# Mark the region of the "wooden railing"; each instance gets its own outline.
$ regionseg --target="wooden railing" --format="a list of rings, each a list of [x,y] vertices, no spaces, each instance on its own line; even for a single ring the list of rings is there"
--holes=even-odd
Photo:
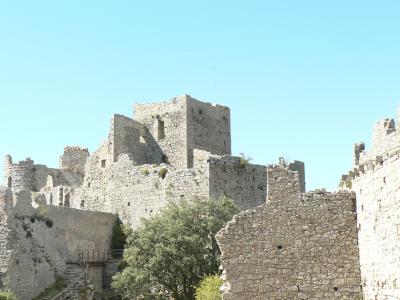
[[[79,263],[89,264],[92,263],[105,263],[114,260],[122,259],[123,255],[123,249],[98,249],[94,250],[80,250],[78,251],[78,255]]]

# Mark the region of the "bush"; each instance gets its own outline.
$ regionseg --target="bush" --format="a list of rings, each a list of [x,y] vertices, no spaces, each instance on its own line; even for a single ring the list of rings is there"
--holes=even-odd
[[[159,172],[159,176],[160,178],[165,179],[166,176],[168,172],[168,169],[166,168],[162,168]]]
[[[9,290],[1,290],[0,293],[0,300],[17,300],[17,299],[14,293]]]
[[[203,280],[200,284],[196,290],[196,300],[220,300],[222,299],[222,295],[220,291],[221,285],[222,287],[223,282],[219,275],[214,275],[212,276],[208,276],[205,278]]]

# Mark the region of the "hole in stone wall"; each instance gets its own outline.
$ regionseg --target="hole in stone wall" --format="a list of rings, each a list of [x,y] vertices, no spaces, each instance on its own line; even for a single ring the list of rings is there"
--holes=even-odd
[[[83,208],[84,208],[85,202],[83,199],[80,204],[80,207]]]
[[[90,189],[91,184],[89,181],[87,184],[88,189],[89,187]]]
[[[386,185],[386,177],[383,177],[383,181]]]
[[[8,177],[7,185],[9,189],[10,188],[12,187],[12,177]]]
[[[339,290],[338,287],[334,287],[334,291],[338,291]]]
[[[53,203],[53,196],[54,195],[50,194],[50,199],[49,200],[51,206]]]
[[[277,248],[278,250],[282,250],[283,248],[283,246],[282,245],[278,245]]]
[[[131,204],[129,201],[127,204],[128,208]]]
[[[157,121],[158,123],[158,140],[161,140],[165,138],[165,125],[164,121],[159,120]]]
[[[101,160],[101,167],[104,168],[106,167],[106,160]]]

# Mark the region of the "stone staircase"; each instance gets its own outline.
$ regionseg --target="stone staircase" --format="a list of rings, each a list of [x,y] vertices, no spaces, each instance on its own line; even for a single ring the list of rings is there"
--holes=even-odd
[[[87,271],[87,267],[84,267],[76,263],[67,263],[63,278],[64,278],[67,284],[67,287],[62,289],[54,289],[43,295],[36,300],[92,300],[94,296],[94,286],[90,285],[86,277]]]

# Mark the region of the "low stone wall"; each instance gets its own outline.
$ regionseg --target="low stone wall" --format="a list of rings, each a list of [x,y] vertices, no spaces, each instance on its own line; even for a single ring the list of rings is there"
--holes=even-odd
[[[358,254],[357,232],[354,194],[346,193],[331,194],[316,191],[311,193],[268,201],[265,205],[239,214],[216,236],[222,252],[222,266],[224,270],[224,300],[240,300],[257,299],[261,300],[304,299],[362,299],[361,281]]]

